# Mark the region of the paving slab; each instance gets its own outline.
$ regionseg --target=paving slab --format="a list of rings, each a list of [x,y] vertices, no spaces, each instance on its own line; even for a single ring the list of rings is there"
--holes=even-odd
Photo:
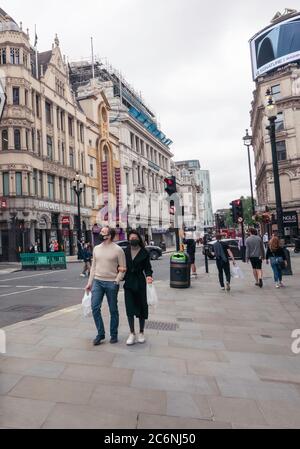
[[[8,396],[0,396],[0,426],[8,428],[19,429],[38,429],[43,425],[47,417],[55,405],[55,404],[51,402],[31,400],[27,399],[10,397]]]
[[[139,416],[137,429],[159,430],[162,429],[166,430],[183,429],[189,430],[206,429],[232,429],[231,425],[227,423],[218,422],[214,422],[210,420],[205,420],[186,418],[167,416],[161,416],[145,414],[140,414]]]

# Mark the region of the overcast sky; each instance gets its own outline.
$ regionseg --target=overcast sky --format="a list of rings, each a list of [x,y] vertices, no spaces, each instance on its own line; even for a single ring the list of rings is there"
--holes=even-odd
[[[70,1],[2,0],[1,7],[18,22],[22,21],[24,30],[29,27],[32,43],[34,39],[34,26],[36,22],[39,41],[38,51],[50,50],[56,32],[59,37],[62,51],[70,60],[90,56],[90,36],[94,37],[95,52],[99,57],[108,59],[112,65],[121,71],[127,80],[137,91],[141,91],[146,102],[158,116],[163,132],[174,141],[172,148],[176,160],[199,159],[203,169],[210,170],[214,210],[229,206],[230,202],[240,196],[250,194],[247,153],[242,140],[250,121],[249,113],[254,85],[252,78],[249,46],[248,41],[255,33],[268,24],[277,11],[283,11],[286,7],[298,9],[298,1],[290,0],[288,5],[284,0],[246,0],[242,2],[238,0],[217,1],[187,0],[74,0]]]

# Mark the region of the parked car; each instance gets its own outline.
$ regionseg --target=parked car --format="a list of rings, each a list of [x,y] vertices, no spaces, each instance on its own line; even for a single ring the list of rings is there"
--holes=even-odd
[[[236,260],[237,259],[241,259],[243,258],[242,253],[239,248],[239,241],[236,239],[225,239],[221,241],[225,243],[226,243],[232,252]],[[208,244],[208,256],[211,260],[215,259],[215,255],[214,246],[217,242],[218,241],[213,241]],[[203,253],[205,256],[205,252],[203,249]]]
[[[145,247],[148,252],[149,252],[151,260],[157,260],[161,257],[162,257],[163,252],[161,248],[157,246],[148,246],[148,245]],[[129,246],[129,242],[126,240],[124,241],[115,242],[120,246],[120,247],[124,249],[128,247]]]

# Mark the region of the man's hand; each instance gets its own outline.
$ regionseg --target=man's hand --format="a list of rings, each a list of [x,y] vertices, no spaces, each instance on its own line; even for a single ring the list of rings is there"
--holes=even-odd
[[[87,292],[91,292],[92,288],[93,287],[89,284],[88,283],[85,289]]]

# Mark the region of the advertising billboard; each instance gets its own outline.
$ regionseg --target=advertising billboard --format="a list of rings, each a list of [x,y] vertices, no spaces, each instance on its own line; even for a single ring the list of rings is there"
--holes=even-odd
[[[281,66],[300,60],[300,14],[299,14],[280,22],[266,29],[255,36],[250,40],[251,54],[252,59],[253,79],[255,80],[259,77]]]

